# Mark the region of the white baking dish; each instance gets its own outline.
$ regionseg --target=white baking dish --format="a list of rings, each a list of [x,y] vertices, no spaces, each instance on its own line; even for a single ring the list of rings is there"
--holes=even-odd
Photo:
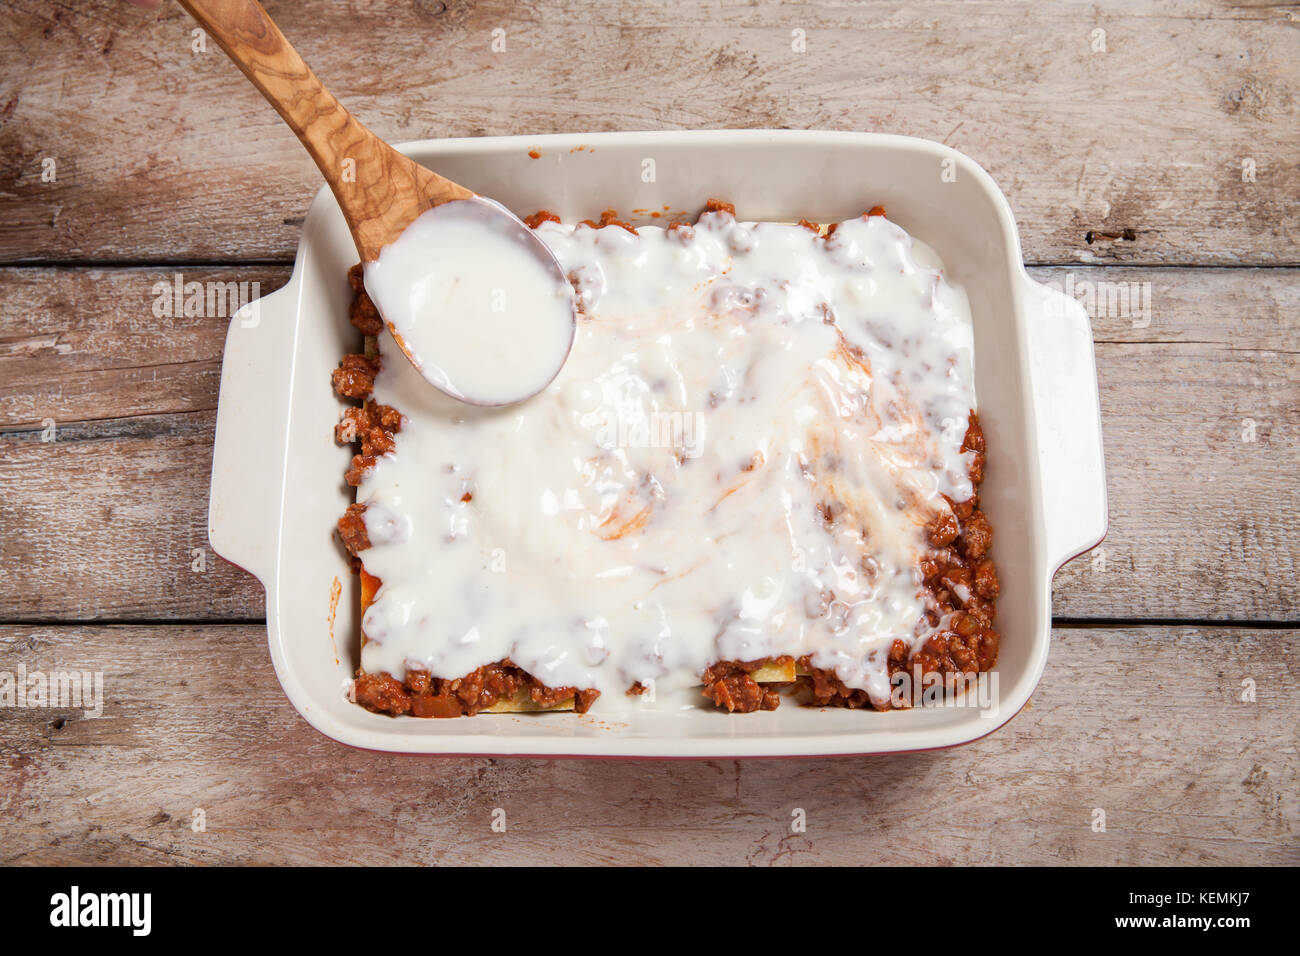
[[[1022,265],[1018,235],[1008,203],[989,176],[969,158],[935,142],[888,135],[801,131],[704,131],[567,135],[424,141],[402,148],[415,159],[524,215],[548,207],[568,221],[598,215],[604,208],[696,210],[711,196],[733,201],[741,219],[839,221],[882,203],[893,220],[938,251],[952,280],[966,287],[975,321],[977,396],[989,452],[981,501],[995,528],[994,554],[1003,586],[997,620],[1002,637],[996,714],[969,707],[924,708],[886,713],[783,706],[775,712],[731,715],[677,701],[625,702],[612,714],[487,715],[446,720],[381,717],[348,702],[344,693],[357,662],[357,587],[333,527],[352,497],[342,478],[352,450],[334,445],[331,433],[343,406],[331,390],[330,371],[360,340],[346,318],[351,295],[345,273],[358,257],[330,191],[322,189],[309,211],[290,283],[231,321],[223,365],[210,505],[210,538],[216,552],[256,575],[266,587],[268,633],[273,664],[291,702],[312,725],[340,742],[378,750],[429,753],[670,757],[723,757],[878,753],[938,748],[971,741],[1001,726],[1026,703],[1042,672],[1050,643],[1050,578],[1065,560],[1095,545],[1105,534],[1107,512],[1097,387],[1089,322],[1080,304],[1029,279]]]

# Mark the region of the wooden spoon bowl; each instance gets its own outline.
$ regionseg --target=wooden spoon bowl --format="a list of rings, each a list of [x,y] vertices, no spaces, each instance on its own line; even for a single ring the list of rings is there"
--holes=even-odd
[[[549,248],[521,221],[502,206],[422,166],[394,149],[355,119],[323,85],[256,0],[179,0],[278,112],[310,154],[338,201],[363,263],[377,260],[382,249],[397,239],[414,220],[429,209],[453,201],[474,201],[512,224],[532,252],[563,281],[565,273]],[[508,404],[526,399],[541,389],[503,401],[484,402],[446,388],[430,378],[431,383],[458,399],[473,404]],[[429,376],[388,321],[395,342],[428,380]]]

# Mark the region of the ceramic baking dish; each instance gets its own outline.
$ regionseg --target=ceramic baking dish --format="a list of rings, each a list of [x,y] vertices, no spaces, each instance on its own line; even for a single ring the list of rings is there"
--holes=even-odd
[[[783,706],[776,711],[732,716],[681,700],[613,703],[613,713],[493,715],[441,720],[376,716],[345,699],[358,657],[357,584],[333,528],[352,496],[341,478],[353,451],[333,443],[332,430],[344,406],[331,390],[330,374],[344,353],[358,350],[359,335],[346,319],[351,296],[345,273],[358,257],[330,191],[322,188],[308,214],[288,285],[233,318],[227,338],[220,393],[210,506],[210,539],[218,554],[256,575],[266,588],[268,635],[274,667],[292,704],[318,730],[344,743],[377,750],[424,753],[670,757],[795,756],[912,751],[965,743],[999,728],[1025,705],[1044,668],[1050,642],[1050,582],[1058,566],[1104,537],[1107,512],[1097,388],[1090,325],[1080,304],[1029,279],[1022,265],[1018,233],[1008,203],[988,174],[966,156],[935,142],[889,135],[803,131],[703,131],[564,135],[423,141],[401,147],[415,159],[524,215],[546,207],[569,221],[598,215],[603,209],[696,211],[709,196],[732,201],[741,219],[839,221],[881,203],[891,219],[934,248],[969,296],[975,327],[976,390],[989,450],[981,501],[995,528],[994,556],[1000,573],[998,694],[995,708],[941,707],[883,713]]]

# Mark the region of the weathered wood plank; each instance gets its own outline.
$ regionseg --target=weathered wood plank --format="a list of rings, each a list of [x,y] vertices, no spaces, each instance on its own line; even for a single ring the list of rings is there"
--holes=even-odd
[[[1300,631],[1155,629],[1057,631],[1046,673],[1030,707],[994,735],[957,750],[890,757],[792,761],[643,762],[398,758],[334,745],[294,714],[274,678],[261,627],[128,627],[0,628],[0,670],[102,669],[106,702],[101,719],[87,719],[77,710],[0,709],[0,861],[7,864],[496,863],[926,864],[1259,864],[1300,862],[1300,762],[1295,737]],[[807,833],[790,833],[794,808],[807,813]],[[205,811],[206,833],[190,829],[195,808]],[[506,833],[489,828],[496,808],[505,811]],[[1257,703],[1241,701],[1245,679],[1255,682]],[[1096,809],[1105,811],[1105,832],[1093,832]]]
[[[6,592],[0,618],[29,620],[131,618],[257,618],[264,612],[264,594],[254,578],[216,558],[207,542],[207,500],[221,360],[228,317],[155,316],[155,284],[174,285],[176,270],[161,269],[5,269],[0,277],[6,305],[0,324],[0,588]],[[246,283],[248,293],[270,293],[287,279],[286,268],[183,269],[183,281]]]
[[[7,304],[0,331],[0,620],[260,619],[264,597],[252,579],[208,555],[206,572],[190,572],[191,549],[206,547],[206,506],[224,318],[158,321],[150,314],[152,283],[171,278],[171,270],[0,269],[0,295]],[[1099,309],[1095,321],[1113,523],[1103,551],[1068,565],[1056,578],[1055,614],[1068,618],[1272,620],[1300,619],[1300,485],[1294,477],[1300,454],[1300,359],[1294,346],[1300,326],[1300,284],[1292,270],[1200,269],[1108,269],[1034,270],[1043,281],[1098,282],[1151,283],[1149,325]],[[283,268],[231,268],[206,272],[185,270],[185,279],[262,280],[266,292],[285,280]],[[41,442],[45,420],[55,422],[54,443]]]
[[[1300,40],[1286,5],[1241,6],[1212,0],[1031,4],[999,0],[943,5],[885,2],[746,5],[543,0],[359,5],[309,0],[268,6],[323,79],[378,133],[390,139],[660,128],[781,127],[887,131],[941,140],[968,153],[994,174],[1020,217],[1026,257],[1037,262],[1296,264],[1300,128],[1296,70]],[[290,258],[318,175],[292,136],[215,46],[192,51],[193,22],[173,4],[154,13],[111,0],[66,4],[11,0],[0,35],[0,261]],[[504,31],[505,50],[491,49],[496,30]]]
[[[51,419],[58,424],[109,418],[215,410],[222,354],[232,302],[216,295],[242,290],[250,298],[268,294],[288,281],[288,267],[244,267],[135,269],[13,268],[0,271],[0,288],[6,298],[0,324],[0,430],[35,427]],[[203,316],[184,316],[175,305],[174,287],[196,281],[213,290],[213,311]],[[169,300],[166,315],[155,315],[155,303],[160,295]]]
[[[215,413],[206,412],[127,418],[55,426],[54,441],[41,441],[44,429],[0,434],[0,620],[225,619],[259,618],[265,614],[264,592],[253,577],[214,556],[207,539],[207,510]]]
[[[1296,345],[1300,313],[1300,283],[1290,270],[1104,270],[1035,270],[1035,278],[1064,285],[1072,278],[1077,296],[1087,283],[1112,282],[1139,289],[1149,282],[1150,315],[1133,318],[1099,307],[1093,313],[1110,505],[1111,531],[1100,549],[1063,567],[1054,581],[1054,613],[1057,617],[1300,621],[1300,546],[1296,541],[1300,509],[1300,350]]]

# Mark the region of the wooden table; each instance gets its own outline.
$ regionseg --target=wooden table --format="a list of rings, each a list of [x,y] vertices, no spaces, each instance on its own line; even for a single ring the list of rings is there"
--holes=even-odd
[[[118,2],[9,1],[0,46],[0,671],[77,668],[104,672],[106,704],[99,720],[72,709],[0,707],[0,863],[496,862],[537,860],[720,863],[1300,863],[1297,733],[1300,614],[1300,287],[1297,283],[1300,188],[1300,36],[1293,7],[1265,2],[845,3],[702,5],[680,2],[267,2],[271,12],[334,92],[389,140],[534,132],[701,127],[779,127],[890,131],[944,141],[984,164],[1010,198],[1036,278],[1150,284],[1150,323],[1100,307],[1094,319],[1109,474],[1112,526],[1102,549],[1071,563],[1056,577],[1052,657],[1030,707],[994,736],[954,751],[882,758],[694,763],[401,758],[343,748],[315,732],[290,708],[269,665],[261,587],[207,548],[206,505],[225,318],[154,316],[156,282],[257,280],[265,294],[285,282],[317,173],[293,138],[213,43],[198,51],[191,20],[171,2],[154,12]],[[807,811],[807,833],[791,833],[793,809]],[[494,809],[506,810],[507,832],[492,831]]]

